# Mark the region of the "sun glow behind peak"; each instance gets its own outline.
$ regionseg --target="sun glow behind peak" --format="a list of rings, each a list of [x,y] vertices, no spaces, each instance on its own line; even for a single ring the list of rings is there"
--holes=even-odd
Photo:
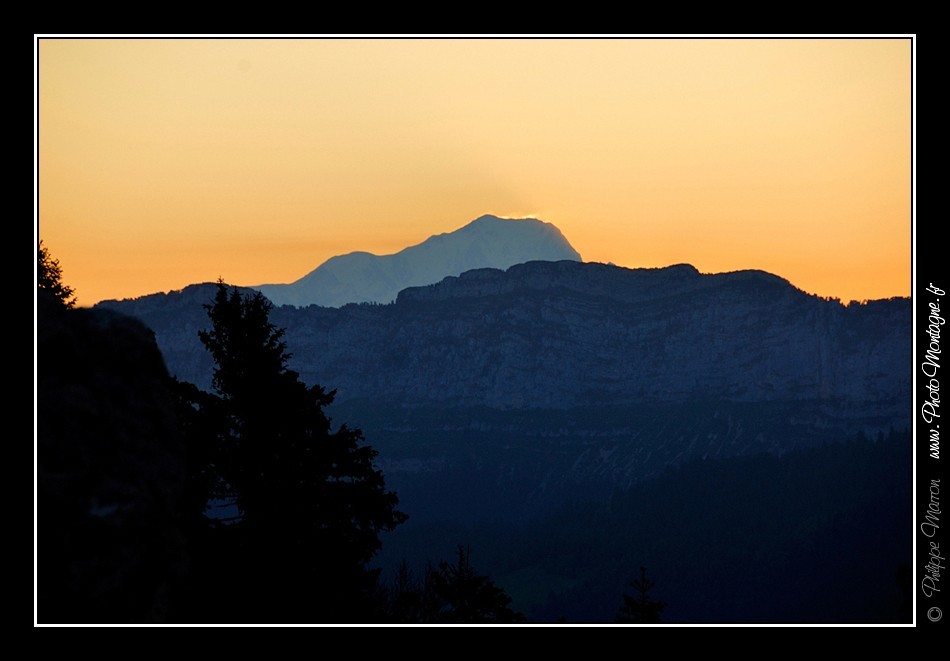
[[[292,281],[331,256],[360,250],[384,255],[466,224],[488,203],[509,211],[499,218],[538,218],[554,224],[585,258],[637,268],[688,262],[706,273],[753,268],[778,274],[804,290],[847,300],[907,295],[910,287],[910,41],[905,39],[511,40],[42,39],[39,48],[39,230],[82,303],[171,289],[220,277],[239,284]]]
[[[490,214],[500,219],[509,220],[540,220],[539,214],[535,213],[525,213],[523,214],[514,214],[510,215],[498,214]]]

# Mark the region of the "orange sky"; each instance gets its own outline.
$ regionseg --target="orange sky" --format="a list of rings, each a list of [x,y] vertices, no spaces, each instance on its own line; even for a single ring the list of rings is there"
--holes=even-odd
[[[911,269],[911,41],[896,40],[39,40],[39,233],[85,306],[105,298],[136,296],[218,278],[243,285],[294,281],[333,255],[362,249],[382,255],[459,227],[483,213],[538,217],[556,224],[585,259],[643,268],[687,262],[708,273],[755,267],[779,274],[806,291],[850,300],[910,294]]]

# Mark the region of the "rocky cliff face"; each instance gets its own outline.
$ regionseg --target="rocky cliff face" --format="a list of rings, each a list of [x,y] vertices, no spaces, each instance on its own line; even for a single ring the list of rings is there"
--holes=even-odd
[[[483,405],[494,408],[556,408],[611,402],[673,402],[691,398],[713,398],[733,401],[834,400],[857,403],[885,402],[909,395],[909,302],[883,302],[847,307],[804,294],[777,277],[755,271],[704,276],[688,265],[652,270],[631,270],[595,264],[537,262],[513,267],[506,272],[488,269],[472,271],[432,286],[402,291],[395,306],[276,311],[274,321],[288,328],[288,340],[303,378],[337,387],[340,401],[361,397],[413,405],[436,403],[457,406]]]
[[[431,508],[441,492],[458,504],[460,483],[477,510],[493,499],[521,505],[548,500],[560,485],[585,483],[595,490],[636,481],[684,458],[772,452],[910,425],[911,305],[907,298],[846,305],[805,294],[774,275],[751,271],[704,276],[688,265],[646,270],[564,261],[525,263],[503,271],[481,268],[430,286],[403,290],[394,304],[274,309],[270,320],[284,328],[294,367],[305,381],[338,390],[333,416],[363,429],[410,512]],[[206,388],[210,384],[211,362],[197,339],[197,330],[209,324],[200,304],[212,298],[212,286],[196,286],[177,293],[102,305],[136,315],[153,328],[171,371]]]

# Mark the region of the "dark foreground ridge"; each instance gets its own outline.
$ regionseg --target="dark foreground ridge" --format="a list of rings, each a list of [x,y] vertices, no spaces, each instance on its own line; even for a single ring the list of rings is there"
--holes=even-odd
[[[172,608],[170,592],[188,569],[188,553],[181,514],[186,496],[185,447],[177,430],[167,373],[150,331],[137,320],[105,310],[68,310],[41,291],[38,298],[37,451],[37,603],[40,622],[51,623],[164,621]]]

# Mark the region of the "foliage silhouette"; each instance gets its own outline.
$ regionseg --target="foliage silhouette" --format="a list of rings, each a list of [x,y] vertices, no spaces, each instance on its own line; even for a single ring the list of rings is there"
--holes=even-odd
[[[215,360],[213,381],[216,397],[182,387],[180,409],[188,426],[201,440],[189,469],[192,493],[231,500],[237,512],[234,522],[208,521],[203,566],[218,577],[207,577],[203,588],[225,596],[221,618],[234,620],[298,622],[323,621],[362,621],[373,617],[376,574],[365,567],[381,546],[379,534],[402,523],[407,517],[396,509],[398,497],[385,489],[383,474],[372,465],[377,452],[365,444],[361,431],[342,426],[334,432],[323,409],[333,401],[334,393],[302,383],[290,368],[282,331],[268,320],[272,305],[259,293],[245,295],[219,281],[214,302],[206,306],[213,327],[199,336]]]
[[[427,566],[421,581],[416,581],[405,560],[401,563],[388,589],[387,608],[389,619],[404,623],[516,623],[525,621],[524,616],[510,608],[511,598],[487,576],[479,574],[471,565],[469,552],[459,545],[456,563],[451,564],[444,560],[440,561],[437,567]]]
[[[433,582],[434,570],[429,564],[418,580],[404,559],[397,569],[393,580],[384,588],[382,598],[386,605],[387,620],[398,623],[431,623],[437,620],[442,603],[435,592]]]
[[[444,604],[438,617],[440,621],[456,623],[505,623],[520,622],[524,620],[523,616],[509,608],[511,598],[488,577],[477,573],[471,565],[468,552],[460,545],[457,552],[457,560],[455,564],[450,564],[444,560],[439,563],[438,570],[432,574],[433,589]]]
[[[636,596],[623,595],[623,603],[617,617],[617,623],[661,623],[661,614],[667,605],[664,601],[650,600],[649,591],[655,586],[655,582],[646,577],[646,568],[641,566],[639,578],[633,580],[630,584],[636,592]]]
[[[40,240],[37,256],[37,281],[38,291],[47,293],[66,308],[72,308],[75,304],[74,290],[62,282],[62,269],[57,259],[53,258]]]

